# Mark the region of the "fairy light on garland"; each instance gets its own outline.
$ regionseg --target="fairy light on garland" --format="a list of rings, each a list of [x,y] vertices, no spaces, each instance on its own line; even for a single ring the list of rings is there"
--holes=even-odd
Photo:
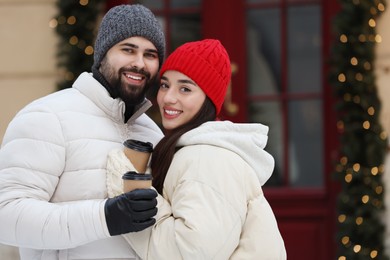
[[[375,45],[382,41],[381,36],[376,33],[377,18],[385,11],[385,0],[340,0],[341,8],[334,21],[335,31],[337,38],[331,49],[330,74],[330,81],[337,99],[336,107],[338,112],[337,128],[340,136],[339,160],[336,165],[335,174],[340,183],[342,188],[338,198],[337,236],[338,252],[337,260],[365,259],[374,259],[381,260],[388,259],[384,251],[384,227],[381,221],[381,214],[384,208],[382,175],[384,171],[383,163],[386,151],[387,137],[379,122],[380,101],[377,95],[373,64],[375,57]]]
[[[62,89],[71,87],[74,81],[80,73],[87,71],[91,71],[91,67],[93,63],[93,44],[96,34],[96,23],[103,7],[104,0],[91,0],[65,1],[57,0],[56,5],[59,13],[49,22],[49,26],[54,29],[59,37],[57,56],[60,81],[58,83],[58,89]]]

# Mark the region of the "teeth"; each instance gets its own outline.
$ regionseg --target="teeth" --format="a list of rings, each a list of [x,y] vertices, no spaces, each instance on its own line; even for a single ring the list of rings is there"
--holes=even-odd
[[[142,78],[142,77],[130,75],[126,75],[126,77],[136,80],[141,80]]]
[[[166,113],[170,115],[175,115],[181,113],[179,111],[165,110],[165,114]]]

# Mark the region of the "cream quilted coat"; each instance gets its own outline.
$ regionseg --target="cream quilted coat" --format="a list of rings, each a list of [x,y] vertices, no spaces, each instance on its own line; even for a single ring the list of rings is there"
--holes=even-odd
[[[260,124],[236,124],[226,121],[206,123],[182,136],[178,143],[181,148],[175,155],[164,183],[163,197],[159,197],[159,211],[157,217],[157,222],[154,227],[137,233],[129,233],[124,236],[142,259],[158,260],[173,259],[204,260],[208,259],[235,260],[286,260],[286,250],[273,212],[262,191],[262,187],[271,175],[274,165],[274,159],[264,150],[267,140],[268,127]]]
[[[123,101],[111,98],[105,88],[88,73],[82,73],[75,82],[73,88],[57,92],[31,103],[17,114],[7,129],[0,152],[0,243],[8,244],[20,247],[21,259],[136,259],[135,253],[122,236],[110,237],[105,221],[104,204],[107,197],[106,180],[107,154],[114,149],[120,149],[124,140],[131,138],[157,143],[163,137],[160,130],[144,112],[151,106],[147,99],[125,125],[123,116],[125,107]]]

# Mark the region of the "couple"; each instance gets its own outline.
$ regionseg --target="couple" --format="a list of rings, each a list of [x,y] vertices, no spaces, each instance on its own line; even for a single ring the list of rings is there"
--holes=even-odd
[[[71,89],[62,90],[32,102],[19,112],[8,126],[0,152],[0,242],[19,247],[21,259],[286,259],[285,248],[272,211],[260,188],[272,174],[273,158],[262,149],[266,146],[268,128],[260,124],[238,124],[217,120],[231,76],[229,56],[218,40],[208,39],[184,44],[175,50],[164,63],[165,39],[160,25],[150,10],[140,5],[120,5],[111,9],[102,20],[96,41],[92,73],[81,73]],[[151,161],[154,189],[142,189],[108,198],[107,189],[107,177],[114,169],[107,167],[107,162],[118,159],[109,156],[122,148],[123,140],[134,139],[151,142],[155,147]],[[144,113],[152,104],[145,97],[146,91],[157,78],[159,72],[160,79],[157,97],[165,137],[157,125]]]

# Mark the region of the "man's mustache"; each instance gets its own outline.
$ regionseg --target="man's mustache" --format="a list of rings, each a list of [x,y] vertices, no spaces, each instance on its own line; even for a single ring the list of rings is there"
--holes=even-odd
[[[145,76],[146,79],[149,80],[151,76],[149,72],[148,72],[143,69],[139,69],[135,67],[128,68],[124,67],[119,70],[120,74],[127,72],[130,72],[140,74],[144,76]]]

